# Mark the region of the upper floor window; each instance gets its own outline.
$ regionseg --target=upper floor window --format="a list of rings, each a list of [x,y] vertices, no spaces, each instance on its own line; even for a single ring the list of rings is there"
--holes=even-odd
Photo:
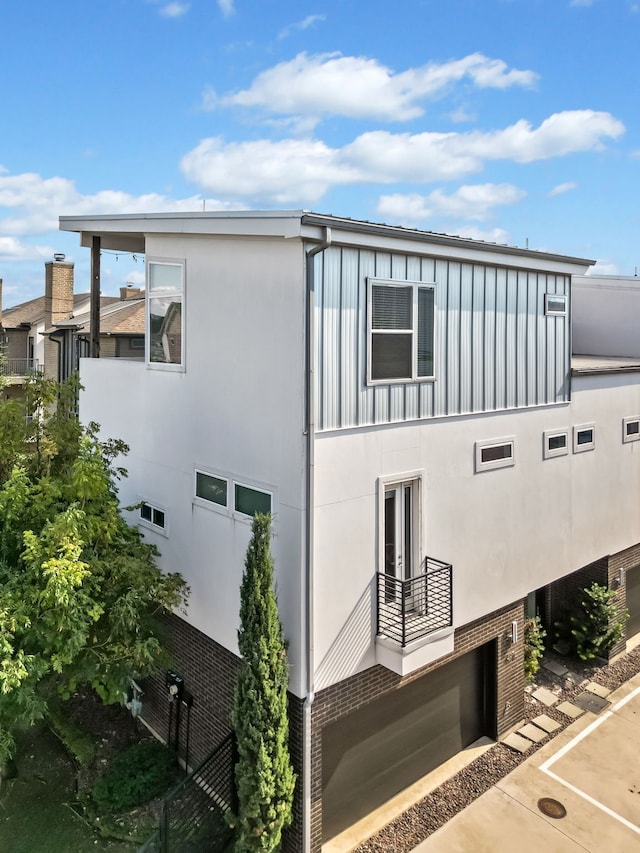
[[[568,430],[549,430],[544,432],[543,458],[546,459],[568,454]]]
[[[184,369],[184,354],[183,350],[184,328],[183,302],[184,294],[184,261],[160,261],[148,259],[147,264],[147,339],[148,343],[147,362],[152,366],[160,365],[174,369]]]
[[[475,469],[476,473],[486,470],[513,466],[515,463],[515,440],[513,436],[509,438],[475,442]]]
[[[637,417],[623,418],[623,442],[626,443],[640,440],[640,418]]]
[[[566,295],[546,293],[545,296],[545,314],[548,316],[566,316],[567,312],[567,299]]]
[[[412,282],[403,282],[369,279],[368,286],[368,382],[375,383],[417,381],[434,377],[434,340],[435,286]]]
[[[573,427],[573,452],[576,453],[595,449],[595,424],[586,424]]]

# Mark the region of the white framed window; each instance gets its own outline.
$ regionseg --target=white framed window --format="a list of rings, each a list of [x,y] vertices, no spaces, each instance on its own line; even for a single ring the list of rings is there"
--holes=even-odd
[[[258,513],[272,513],[272,493],[241,483],[234,481],[234,508],[235,512],[248,517],[252,517]]]
[[[195,470],[195,497],[204,501],[215,504],[222,507],[227,507],[228,503],[228,479],[199,470]]]
[[[550,316],[566,316],[567,312],[567,296],[560,294],[555,294],[545,293],[544,302],[545,315]]]
[[[593,450],[595,447],[595,424],[589,424],[577,425],[573,427],[573,452],[576,453]]]
[[[144,526],[167,535],[167,518],[165,509],[159,507],[146,501],[142,501],[139,507],[139,522]]]
[[[434,378],[435,285],[426,283],[375,279],[368,279],[368,309],[367,313],[368,337],[367,383],[372,384],[429,380]]]
[[[640,417],[623,418],[623,442],[626,443],[640,440]]]
[[[543,458],[547,459],[568,454],[569,450],[569,430],[548,430],[543,433]]]
[[[257,513],[273,513],[274,493],[268,489],[234,479],[219,473],[215,474],[202,469],[195,469],[194,486],[194,503],[201,506],[223,512],[224,514],[242,519],[250,519]]]
[[[475,472],[478,473],[482,471],[506,467],[510,467],[515,465],[515,437],[507,437],[505,438],[488,440],[475,442]]]
[[[184,260],[177,260],[148,258],[146,265],[146,360],[149,367],[177,371],[183,371],[185,366],[184,341],[184,332],[185,318],[184,314],[185,264]]]

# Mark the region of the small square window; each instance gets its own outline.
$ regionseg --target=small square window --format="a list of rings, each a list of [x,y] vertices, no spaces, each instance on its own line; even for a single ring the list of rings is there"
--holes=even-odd
[[[568,454],[568,430],[550,430],[544,432],[543,436],[544,440],[543,449],[543,458],[546,459]]]
[[[508,438],[477,442],[475,444],[475,469],[476,473],[481,471],[504,467],[509,467],[515,465],[515,438]]]
[[[196,496],[202,499],[219,505],[223,507],[227,507],[227,491],[228,485],[225,479],[198,471],[196,471]]]
[[[545,296],[545,314],[549,316],[566,316],[567,312],[567,298],[565,295],[551,294],[547,293]]]
[[[640,417],[624,418],[623,421],[623,442],[626,443],[640,440]]]
[[[146,502],[143,502],[140,506],[139,515],[141,521],[145,522],[145,526],[158,529],[164,531],[166,526],[165,511]]]
[[[595,448],[595,424],[586,424],[573,427],[573,453],[589,451]]]
[[[253,516],[258,513],[271,513],[271,494],[236,483],[234,485],[234,508],[238,512],[248,516]]]

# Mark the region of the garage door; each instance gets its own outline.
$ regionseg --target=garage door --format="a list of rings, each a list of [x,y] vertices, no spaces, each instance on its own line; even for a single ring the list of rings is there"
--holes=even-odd
[[[323,731],[323,839],[327,841],[375,809],[483,735],[495,735],[486,722],[495,718],[489,705],[495,695],[495,646],[491,643],[454,661],[328,726]]]
[[[627,625],[626,634],[628,638],[640,632],[640,566],[627,570],[625,579],[626,585],[626,605],[630,615]]]

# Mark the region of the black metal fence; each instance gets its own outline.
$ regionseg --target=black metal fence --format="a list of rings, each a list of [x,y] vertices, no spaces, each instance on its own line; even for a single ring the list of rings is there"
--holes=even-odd
[[[424,558],[420,574],[408,579],[402,580],[385,573],[378,573],[378,584],[377,633],[386,637],[404,647],[411,642],[418,640],[437,630],[453,625],[452,599],[453,565],[431,558]]]
[[[162,807],[159,829],[137,853],[220,853],[230,848],[233,832],[226,819],[227,812],[237,813],[237,797],[234,772],[237,758],[236,736],[232,733],[224,739],[212,754],[165,797]]]

